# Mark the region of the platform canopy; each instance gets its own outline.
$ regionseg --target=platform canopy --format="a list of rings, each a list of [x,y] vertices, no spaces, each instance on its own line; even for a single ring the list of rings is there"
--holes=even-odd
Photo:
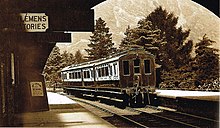
[[[8,28],[12,26],[20,26],[20,21],[17,20],[15,15],[19,14],[21,17],[21,21],[23,24],[26,33],[18,35],[18,37],[16,33],[12,38],[16,40],[27,39],[35,40],[37,42],[71,42],[71,33],[64,33],[65,31],[90,32],[94,30],[94,10],[91,8],[106,0],[16,0],[13,1],[0,2],[1,7],[2,6],[6,8],[1,12],[2,17],[8,17],[6,18],[1,18],[0,20],[4,28]],[[18,29],[22,31],[23,29]]]
[[[93,31],[94,29],[94,10],[91,8],[106,0],[16,0],[14,5],[18,6],[21,13],[45,13],[49,18],[49,27],[48,31]]]
[[[34,11],[38,11],[45,10],[50,11],[59,10],[74,9],[81,10],[85,9],[90,9],[100,3],[106,0],[24,0],[15,0],[17,1],[12,1],[14,2],[24,10],[29,11],[33,10]]]

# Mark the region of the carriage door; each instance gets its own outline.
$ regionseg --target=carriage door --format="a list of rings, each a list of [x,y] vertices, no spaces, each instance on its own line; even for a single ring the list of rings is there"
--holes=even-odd
[[[141,76],[140,65],[140,59],[139,58],[137,58],[134,60],[133,61],[134,68],[133,66],[134,70],[133,69],[134,73],[133,80],[134,81],[134,85],[137,86],[141,86],[142,84],[141,80],[142,80]]]

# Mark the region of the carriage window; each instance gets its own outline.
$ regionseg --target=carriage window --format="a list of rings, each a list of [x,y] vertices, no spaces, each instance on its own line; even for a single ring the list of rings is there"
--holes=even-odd
[[[74,72],[74,76],[73,74],[75,80],[76,78],[77,80],[77,72]]]
[[[67,73],[66,75],[66,79],[70,79],[70,74]]]
[[[84,73],[84,78],[87,78],[87,74],[85,70]]]
[[[113,66],[113,70],[115,77],[117,74],[116,69],[117,63],[114,63]]]
[[[145,73],[151,73],[150,66],[150,60],[144,60]]]
[[[99,67],[98,72],[98,77],[101,77],[101,69]]]
[[[74,72],[74,79],[77,79],[78,77],[77,72]]]
[[[92,68],[91,73],[91,78],[94,78],[94,73]]]
[[[72,77],[72,73],[68,73],[69,75],[69,79],[74,79]]]
[[[112,66],[109,65],[109,69],[110,73],[109,71],[110,76],[114,75],[112,73]]]
[[[69,73],[69,79],[74,79],[72,77],[72,73]]]
[[[81,78],[81,73],[79,72],[77,72],[77,78]]]
[[[84,71],[84,78],[90,78],[90,76],[89,71]]]
[[[140,73],[140,59],[136,59],[135,61],[134,59],[134,72],[135,74]]]
[[[87,70],[87,75],[88,77],[86,78],[91,78],[90,72],[88,71]]]
[[[70,73],[71,79],[74,79],[74,73]]]
[[[109,76],[109,74],[108,67],[105,67],[105,76]]]
[[[123,61],[123,70],[124,68],[123,72],[124,70],[124,75],[129,75],[129,61]]]
[[[72,79],[72,75],[71,74],[73,73],[69,73],[69,79]]]
[[[104,68],[101,68],[101,77],[105,76],[105,73]]]

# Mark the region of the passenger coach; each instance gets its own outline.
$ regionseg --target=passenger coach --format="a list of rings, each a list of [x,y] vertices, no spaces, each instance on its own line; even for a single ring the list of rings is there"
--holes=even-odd
[[[132,50],[123,52],[104,58],[93,61],[88,62],[69,66],[64,68],[61,72],[61,76],[63,80],[65,86],[79,86],[112,87],[121,88],[138,87],[142,88],[143,87],[155,87],[156,83],[156,70],[155,57],[151,54],[150,53],[140,49],[134,49]]]

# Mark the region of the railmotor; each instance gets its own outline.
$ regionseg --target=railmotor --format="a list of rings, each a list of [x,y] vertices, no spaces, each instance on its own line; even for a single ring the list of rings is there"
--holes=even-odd
[[[115,98],[132,101],[133,102],[145,102],[145,101],[149,102],[149,95],[143,96],[150,90],[154,90],[156,83],[156,71],[157,65],[155,62],[155,57],[150,53],[142,49],[137,48],[133,48],[133,49],[115,54],[105,58],[100,59],[79,64],[75,64],[64,68],[61,72],[61,76],[63,81],[64,90],[68,89],[73,90],[75,94],[84,94],[99,95],[107,97]],[[127,98],[120,96],[123,94],[127,94]]]

